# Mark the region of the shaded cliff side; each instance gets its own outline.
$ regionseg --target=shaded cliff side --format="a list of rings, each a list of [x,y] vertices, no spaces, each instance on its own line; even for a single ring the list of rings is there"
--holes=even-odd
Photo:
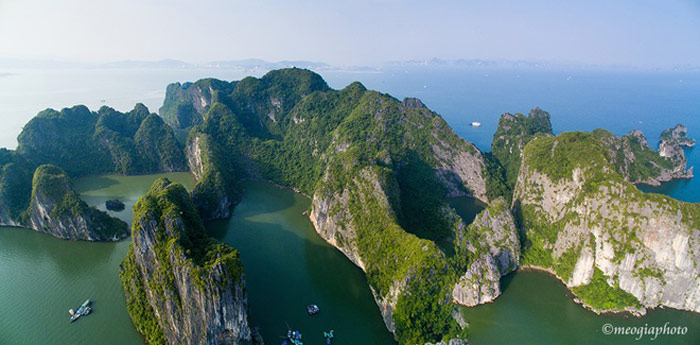
[[[225,93],[229,93],[237,82],[230,83],[215,79],[202,79],[193,83],[188,82],[184,83],[174,83],[167,86],[165,99],[163,104],[159,110],[159,114],[172,128],[183,129],[189,128],[200,123],[211,105],[217,101],[219,92]]]
[[[189,195],[183,186],[162,178],[155,182],[147,194],[142,197],[134,207],[134,221],[132,227],[132,242],[127,255],[120,268],[120,275],[127,301],[127,309],[138,331],[142,333],[150,344],[251,344],[251,333],[248,323],[248,310],[244,275],[238,252],[229,246],[207,237],[202,223]]]
[[[456,303],[467,306],[474,306],[492,301],[501,294],[500,283],[501,277],[517,269],[520,263],[520,253],[521,247],[515,222],[508,205],[502,198],[494,201],[487,208],[477,215],[473,222],[465,228],[462,226],[457,233],[458,237],[459,249],[467,251],[467,257],[471,258],[466,271],[452,291],[452,297]]]
[[[187,171],[187,166],[183,150],[177,142],[172,130],[161,118],[154,114],[150,114],[147,108],[141,104],[137,104],[131,112],[121,113],[104,105],[98,112],[91,112],[86,106],[76,106],[58,111],[51,109],[44,110],[26,124],[18,137],[17,153],[34,166],[49,163],[60,167],[71,176],[108,173],[129,174],[138,174],[163,171]]]
[[[518,175],[522,156],[522,152],[526,144],[537,135],[552,135],[551,115],[540,108],[534,108],[529,113],[527,117],[520,113],[514,114],[506,113],[500,116],[497,130],[494,134],[491,146],[491,154],[502,167],[507,187],[504,195],[509,201]]]

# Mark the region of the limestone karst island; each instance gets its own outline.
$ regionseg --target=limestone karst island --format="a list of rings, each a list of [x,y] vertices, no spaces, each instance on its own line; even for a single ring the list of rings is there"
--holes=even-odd
[[[0,344],[306,345],[700,344],[700,181],[693,173],[700,160],[695,144],[700,132],[700,48],[690,43],[700,29],[700,13],[694,4],[674,0],[662,5],[629,1],[555,4],[544,1],[477,4],[469,2],[256,2],[216,3],[109,1],[89,6],[72,1],[0,4],[0,82],[0,322]],[[660,30],[648,31],[636,18],[654,22]]]

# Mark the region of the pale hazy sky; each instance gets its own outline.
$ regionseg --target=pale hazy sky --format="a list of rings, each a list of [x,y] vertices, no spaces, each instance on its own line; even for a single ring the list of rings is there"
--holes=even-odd
[[[464,58],[530,60],[647,66],[666,66],[680,64],[700,65],[700,1],[660,0],[636,0],[530,1],[356,0],[352,1],[312,0],[289,1],[279,0],[231,1],[215,0],[104,0],[0,0],[0,57],[30,58],[52,58],[98,62],[122,60],[153,60],[171,58],[194,62],[231,59],[258,58],[275,61],[285,59],[312,60],[344,65],[374,64],[392,60],[423,59],[434,57],[449,59]]]

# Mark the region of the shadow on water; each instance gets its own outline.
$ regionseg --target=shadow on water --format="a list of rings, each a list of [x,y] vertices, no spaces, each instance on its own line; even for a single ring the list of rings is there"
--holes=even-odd
[[[453,208],[457,214],[462,220],[466,226],[472,223],[477,215],[484,209],[486,208],[486,205],[477,199],[472,197],[468,197],[459,197],[449,198],[446,200],[449,206]],[[454,241],[452,237],[447,239],[434,241],[436,244],[448,257],[452,257],[455,253]]]
[[[501,278],[500,283],[501,293],[505,293],[508,289],[518,273],[518,271],[514,271]]]
[[[450,206],[455,209],[457,213],[462,219],[466,226],[472,223],[477,215],[484,209],[485,209],[487,205],[475,198],[471,197],[457,197],[453,198],[448,198],[447,201]]]

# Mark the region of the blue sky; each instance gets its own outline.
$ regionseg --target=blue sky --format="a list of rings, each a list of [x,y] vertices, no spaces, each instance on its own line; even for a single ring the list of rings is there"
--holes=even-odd
[[[405,0],[301,1],[266,0],[245,1],[203,0],[199,1],[161,0],[80,1],[76,0],[0,0],[0,56],[20,58],[54,58],[85,61],[148,60],[171,58],[195,62],[227,59],[260,58],[268,60],[295,59],[321,61],[339,65],[374,64],[394,60],[445,58],[532,60],[594,64],[644,66],[700,65],[700,1],[657,0],[581,1],[422,1]]]

